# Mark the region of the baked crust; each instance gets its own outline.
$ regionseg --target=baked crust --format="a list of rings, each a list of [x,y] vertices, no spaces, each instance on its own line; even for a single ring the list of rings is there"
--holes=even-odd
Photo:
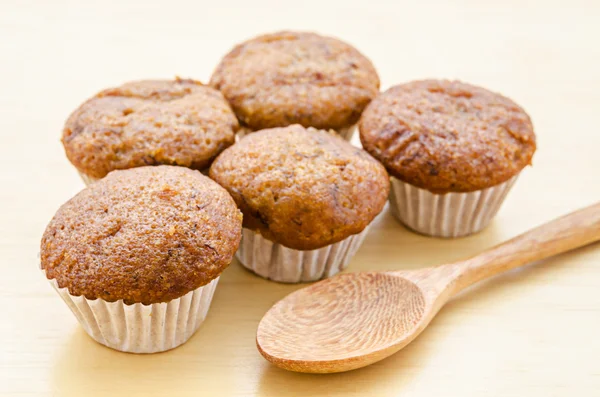
[[[457,192],[468,192],[487,188],[509,180],[530,163],[536,148],[536,140],[531,121],[525,111],[510,99],[482,88],[457,81],[437,80],[426,80],[412,82],[392,87],[374,99],[364,112],[359,124],[361,142],[366,150],[384,164],[389,173],[400,180],[436,193]]]
[[[82,191],[62,206],[48,225],[41,241],[41,265],[49,279],[56,279],[60,287],[67,287],[72,295],[83,295],[89,299],[100,298],[111,302],[123,299],[126,304],[136,303],[151,304],[176,299],[216,278],[230,263],[241,239],[242,216],[229,194],[217,184],[197,171],[175,166],[155,166],[116,171]]]
[[[376,96],[379,90],[379,78],[373,64],[355,48],[337,39],[312,33],[283,31],[257,37],[238,45],[221,60],[211,79],[211,85],[220,90],[231,104],[241,123],[253,130],[299,124],[309,127],[338,130],[355,124],[366,105]]]
[[[70,115],[64,127],[62,139],[67,157],[80,172],[95,178],[102,178],[112,170],[164,164],[183,166],[200,170],[209,167],[213,159],[223,150],[234,143],[235,133],[239,127],[236,117],[220,92],[193,80],[179,78],[175,80],[148,80],[131,82],[118,87],[102,91],[84,103]]]
[[[210,176],[231,194],[244,215],[244,227],[259,231],[265,238],[293,249],[308,250],[320,248],[337,242],[362,231],[384,207],[389,191],[389,178],[384,168],[366,152],[353,146],[332,132],[294,125],[287,127],[262,130],[245,137],[222,153],[210,167]]]

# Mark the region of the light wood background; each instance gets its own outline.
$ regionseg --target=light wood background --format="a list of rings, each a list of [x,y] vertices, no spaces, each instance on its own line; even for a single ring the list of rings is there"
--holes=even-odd
[[[270,305],[299,286],[282,285],[258,279],[234,263],[224,273],[206,323],[186,345],[165,354],[138,356],[116,352],[92,342],[37,269],[40,235],[58,207],[84,186],[64,156],[59,139],[64,120],[79,103],[102,88],[139,78],[190,76],[206,81],[221,56],[235,43],[260,33],[284,28],[314,30],[346,39],[371,58],[381,74],[383,87],[413,79],[432,77],[458,78],[502,92],[523,105],[533,117],[539,143],[533,166],[524,172],[493,224],[481,234],[457,240],[441,240],[414,235],[395,222],[386,209],[347,271],[417,268],[467,256],[559,215],[600,200],[600,1],[517,0],[433,2],[405,1],[249,1],[116,1],[6,1],[0,3],[0,267],[0,394],[8,396],[229,396],[349,396],[529,396],[600,395],[600,245],[591,246],[498,278],[466,292],[448,305],[417,340],[399,354],[365,369],[329,376],[312,376],[285,372],[269,365],[257,352],[254,340],[257,323]]]

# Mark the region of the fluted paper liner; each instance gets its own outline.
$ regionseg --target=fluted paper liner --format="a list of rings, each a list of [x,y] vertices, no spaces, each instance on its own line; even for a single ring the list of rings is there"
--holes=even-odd
[[[351,141],[353,136],[356,129],[356,125],[352,125],[352,126],[345,128],[344,128],[337,130],[337,132],[341,137],[347,141]]]
[[[101,178],[97,178],[89,176],[79,171],[78,171],[81,178],[86,186],[88,186],[99,180]]]
[[[85,185],[89,186],[102,178],[97,178],[89,176],[79,171],[78,172]],[[200,171],[203,175],[208,176],[209,168],[205,168],[207,169],[200,170]]]
[[[242,265],[262,277],[280,282],[293,283],[313,281],[332,276],[347,267],[350,260],[358,250],[368,232],[369,226],[361,232],[351,236],[337,243],[329,245],[319,249],[305,251],[292,249],[266,239],[259,233],[244,227],[242,234],[242,239],[236,256]]]
[[[84,297],[71,295],[67,288],[60,288],[55,279],[48,280],[69,307],[86,332],[99,343],[120,351],[134,353],[155,353],[172,349],[186,342],[198,329],[206,317],[219,278],[217,277],[208,284],[190,292],[180,298],[164,303],[157,303],[149,305],[138,303],[130,305],[124,304],[122,300],[111,302],[100,299],[91,300]]]
[[[352,126],[335,130],[336,133],[342,137],[345,141],[351,141],[352,138],[356,129],[356,124],[352,125]],[[236,132],[236,142],[238,141],[248,134],[254,131],[249,128],[243,126]]]
[[[396,178],[391,177],[391,187],[389,199],[391,212],[397,219],[411,229],[423,234],[438,237],[461,237],[480,231],[487,226],[498,211],[511,188],[517,179],[518,175],[505,182],[489,188],[467,193],[457,193],[435,194],[404,182]]]

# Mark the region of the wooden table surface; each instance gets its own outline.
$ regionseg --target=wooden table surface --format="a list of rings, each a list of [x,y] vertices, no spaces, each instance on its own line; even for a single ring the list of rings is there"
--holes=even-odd
[[[479,235],[455,240],[441,240],[412,234],[393,220],[386,208],[347,271],[419,268],[471,255],[550,219],[600,199],[600,22],[600,3],[596,1],[469,1],[442,2],[304,1],[285,6],[276,1],[171,1],[162,3],[106,0],[100,2],[11,0],[0,5],[0,127],[2,154],[0,158],[0,315],[0,394],[8,396],[227,396],[350,396],[529,396],[600,395],[600,245],[590,246],[497,278],[469,290],[450,303],[419,338],[400,353],[373,366],[353,372],[324,376],[289,373],[269,365],[255,349],[255,330],[262,315],[276,301],[300,286],[265,282],[234,263],[224,272],[205,325],[187,344],[168,353],[145,356],[120,353],[101,346],[88,337],[38,270],[39,241],[45,226],[58,207],[84,186],[65,157],[59,140],[64,119],[79,103],[100,89],[134,79],[157,77],[190,76],[206,81],[221,56],[237,42],[260,33],[284,28],[314,30],[346,39],[371,58],[381,74],[383,88],[412,79],[432,77],[458,78],[504,93],[523,105],[533,118],[539,142],[533,166],[525,170],[493,224]]]

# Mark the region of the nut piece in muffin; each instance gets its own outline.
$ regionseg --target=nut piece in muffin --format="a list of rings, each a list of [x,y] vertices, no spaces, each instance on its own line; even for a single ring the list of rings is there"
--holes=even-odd
[[[82,191],[62,206],[48,225],[41,242],[41,268],[91,336],[107,346],[126,351],[149,352],[166,350],[184,342],[195,332],[205,316],[219,276],[231,261],[241,238],[242,216],[230,195],[217,184],[197,171],[181,167],[159,166],[116,171]],[[162,323],[160,333],[152,322]],[[125,326],[130,334],[116,332]],[[90,309],[95,315],[86,315]],[[139,311],[151,317],[146,319]]]
[[[449,237],[469,234],[484,227],[496,212],[519,172],[530,163],[536,148],[536,141],[531,120],[522,108],[506,97],[479,87],[457,81],[437,80],[423,80],[395,86],[376,97],[363,113],[359,124],[362,146],[383,164],[392,177],[391,209],[403,223],[422,233]],[[432,211],[424,212],[423,206],[428,207]],[[440,200],[455,200],[451,203],[445,203]],[[417,199],[418,193],[427,200]]]
[[[233,144],[239,124],[230,106],[219,91],[193,80],[178,78],[174,80],[146,80],[127,83],[119,87],[104,90],[85,102],[71,114],[64,127],[62,139],[67,157],[88,182],[104,177],[112,170],[125,169],[149,165],[177,165],[200,170],[206,169],[221,151]]]
[[[249,135],[222,153],[211,166],[210,176],[231,194],[244,215],[244,235],[238,257],[245,266],[268,278],[289,282],[314,280],[334,273],[344,266],[359,246],[369,224],[383,208],[389,192],[389,178],[384,168],[366,152],[343,140],[334,133],[294,125],[286,127],[263,130]],[[255,249],[255,244],[262,244],[266,249]],[[309,271],[305,267],[314,265],[318,268]],[[291,269],[287,278],[285,266]]]
[[[373,64],[354,47],[337,39],[312,33],[284,31],[259,36],[238,45],[224,57],[214,72],[210,84],[221,91],[231,104],[242,125],[249,131],[295,124],[322,129],[333,129],[339,132],[349,131],[358,120],[364,108],[379,92],[379,78]]]

